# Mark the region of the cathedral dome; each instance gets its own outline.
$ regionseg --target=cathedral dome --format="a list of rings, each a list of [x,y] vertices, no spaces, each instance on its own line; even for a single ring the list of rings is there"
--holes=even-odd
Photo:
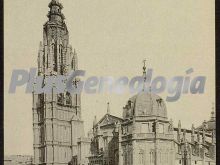
[[[134,116],[144,116],[155,117],[159,117],[163,119],[167,119],[167,111],[166,106],[162,98],[156,94],[144,92],[142,92],[138,94],[129,99],[126,106],[124,108],[124,112],[123,117],[126,118]]]

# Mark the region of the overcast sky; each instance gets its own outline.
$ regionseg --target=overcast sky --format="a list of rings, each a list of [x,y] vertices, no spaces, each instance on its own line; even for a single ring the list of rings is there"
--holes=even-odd
[[[144,58],[148,59],[147,66],[154,69],[153,78],[161,74],[168,79],[174,76],[186,76],[185,71],[190,68],[194,68],[194,72],[190,74],[191,78],[200,75],[207,76],[204,95],[182,95],[178,101],[166,103],[168,111],[168,117],[173,119],[175,126],[180,119],[184,128],[190,128],[193,122],[197,127],[203,120],[208,120],[210,116],[212,104],[215,100],[214,63],[215,52],[214,37],[214,0],[186,0],[182,1],[170,0],[109,0],[105,1],[101,0],[62,0],[64,8],[63,12],[65,16],[70,35],[70,44],[78,51],[79,64],[79,68],[87,71],[86,78],[93,75],[100,76],[106,76],[108,75],[116,77],[123,76],[134,77],[142,74],[142,62]],[[16,94],[8,94],[8,90],[12,71],[14,69],[28,69],[37,66],[37,59],[39,43],[43,39],[42,30],[43,25],[47,20],[46,15],[49,9],[48,6],[50,0],[8,0],[3,2],[5,3],[5,101],[4,120],[5,154],[33,154],[32,111],[32,95],[24,93],[25,87],[18,88]],[[127,94],[120,95],[100,94],[92,95],[82,94],[82,111],[86,133],[90,128],[95,114],[99,120],[106,112],[107,106],[107,102],[110,102],[111,114],[121,117],[122,113],[122,108],[131,95]],[[163,92],[160,97],[166,98],[168,92]]]

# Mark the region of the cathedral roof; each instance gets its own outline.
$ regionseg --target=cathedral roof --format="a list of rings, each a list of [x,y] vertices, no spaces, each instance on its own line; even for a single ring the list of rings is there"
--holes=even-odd
[[[107,106],[107,112],[97,123],[97,120],[96,115],[93,122],[93,127],[97,127],[98,126],[102,127],[103,126],[110,125],[114,124],[118,122],[120,122],[124,119],[111,115],[110,112],[110,104],[108,101]]]
[[[211,131],[216,130],[216,123],[215,114],[213,110],[211,114],[211,119],[208,121],[204,121],[203,124],[198,127],[197,126],[197,130],[201,130],[205,127],[207,131]]]
[[[107,114],[103,116],[99,122],[94,125],[95,128],[97,125],[102,126],[113,124],[114,124],[118,122],[122,121],[122,119],[118,117],[108,114]]]
[[[212,121],[210,120],[204,123],[206,123],[206,130],[208,131],[212,131],[216,129],[216,125],[215,121]],[[197,128],[198,130],[202,130],[203,128],[203,124],[198,127]]]
[[[167,111],[166,106],[162,98],[159,96],[155,94],[147,92],[141,92],[134,96],[129,99],[126,106],[124,108],[124,113],[123,117],[126,118],[126,117],[139,116],[151,116],[160,117],[166,119],[167,119]]]

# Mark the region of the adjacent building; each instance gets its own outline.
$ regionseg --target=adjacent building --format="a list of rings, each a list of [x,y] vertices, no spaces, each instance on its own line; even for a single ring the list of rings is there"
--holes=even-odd
[[[95,118],[93,126],[93,137],[91,143],[91,155],[89,158],[90,165],[95,165],[99,164],[104,165],[216,165],[216,120],[213,106],[210,121],[205,121],[196,129],[192,123],[192,129],[186,129],[181,126],[181,120],[176,128],[173,124],[173,121],[168,119],[166,104],[161,97],[151,92],[151,90],[147,91],[143,86],[143,90],[129,99],[123,108],[122,119],[115,116],[110,115],[109,107],[106,115],[97,123]],[[143,75],[144,83],[146,80],[146,67],[144,64],[143,71]]]
[[[91,139],[91,144],[90,148],[91,154],[89,157],[88,156],[90,164],[110,164],[117,165],[118,161],[118,151],[119,147],[118,136],[118,130],[115,130],[116,123],[121,123],[123,120],[121,118],[114,116],[110,114],[110,106],[108,102],[107,111],[107,113],[98,123],[95,116],[93,124],[93,135]]]
[[[4,165],[33,165],[33,156],[27,155],[8,155],[4,156]]]
[[[196,129],[192,123],[192,129],[184,129],[181,125],[181,121],[179,121],[178,126],[174,127],[172,120],[168,120],[166,105],[162,98],[152,93],[142,92],[129,99],[124,108],[123,113],[123,117],[122,119],[107,113],[93,128],[93,136],[91,144],[91,155],[89,158],[90,165],[95,165],[99,164],[104,165],[216,165],[216,157],[215,118],[214,111],[212,111],[211,118],[208,122],[204,121],[202,125],[197,128]]]

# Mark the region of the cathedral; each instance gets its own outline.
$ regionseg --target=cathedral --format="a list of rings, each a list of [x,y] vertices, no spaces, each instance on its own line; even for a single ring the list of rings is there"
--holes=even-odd
[[[143,91],[128,99],[122,111],[122,117],[112,116],[110,110],[110,103],[107,104],[107,113],[99,120],[94,116],[93,127],[87,135],[84,134],[84,130],[83,121],[81,117],[81,96],[78,94],[74,94],[66,92],[61,94],[56,94],[54,86],[50,94],[37,94],[33,91],[33,105],[32,109],[33,113],[34,151],[34,164],[37,165],[100,165],[216,165],[216,140],[215,136],[216,132],[214,107],[212,111],[210,120],[203,122],[198,128],[193,125],[191,129],[182,128],[180,120],[177,127],[174,126],[172,120],[168,119],[166,104],[164,100],[159,96],[149,91]],[[69,35],[67,27],[64,20],[65,18],[62,12],[63,5],[57,0],[52,0],[49,4],[48,20],[43,26],[43,40],[40,44],[38,56],[38,74],[45,78],[49,76],[66,75],[71,71],[78,69],[77,53],[69,43]],[[143,77],[147,74],[145,65],[143,68]],[[77,86],[79,79],[75,79],[72,84]]]
[[[172,120],[168,120],[166,105],[162,98],[152,93],[144,93],[144,92],[136,95],[129,99],[123,109],[123,118],[120,118],[110,115],[109,111],[98,123],[94,118],[93,129],[93,134],[91,141],[89,160],[89,165],[98,165],[96,164],[105,165],[215,165],[216,140],[215,137],[215,119],[214,110],[209,121],[205,121],[196,129],[193,124],[190,130],[181,127],[181,122],[179,121],[178,126],[174,128]]]
[[[213,107],[210,120],[204,122],[197,128],[192,124],[192,129],[186,129],[181,126],[181,122],[180,120],[177,127],[174,126],[172,120],[168,120],[166,105],[163,99],[158,95],[143,90],[143,91],[134,96],[129,99],[123,108],[122,118],[119,118],[110,114],[110,109],[108,103],[107,114],[98,122],[96,122],[96,116],[93,124],[93,135],[91,139],[90,154],[88,158],[90,165],[94,165],[98,164],[103,165],[215,165],[216,151],[216,142],[215,133],[216,133],[214,108]],[[146,65],[143,68],[143,76],[146,81]]]
[[[32,109],[33,113],[34,151],[34,164],[38,165],[42,164],[49,165],[56,165],[67,164],[71,160],[73,155],[77,155],[78,151],[78,138],[84,137],[83,122],[81,118],[81,100],[80,95],[68,93],[56,94],[54,87],[50,93],[52,94],[35,94],[33,91],[33,105]],[[44,77],[46,82],[46,77],[50,76],[65,75],[73,70],[77,70],[77,54],[76,52],[69,43],[69,33],[64,20],[65,18],[62,12],[63,5],[57,0],[52,0],[49,4],[50,11],[47,13],[48,21],[43,26],[43,40],[40,44],[38,55],[38,75]],[[78,80],[77,79],[73,81],[76,85]]]

